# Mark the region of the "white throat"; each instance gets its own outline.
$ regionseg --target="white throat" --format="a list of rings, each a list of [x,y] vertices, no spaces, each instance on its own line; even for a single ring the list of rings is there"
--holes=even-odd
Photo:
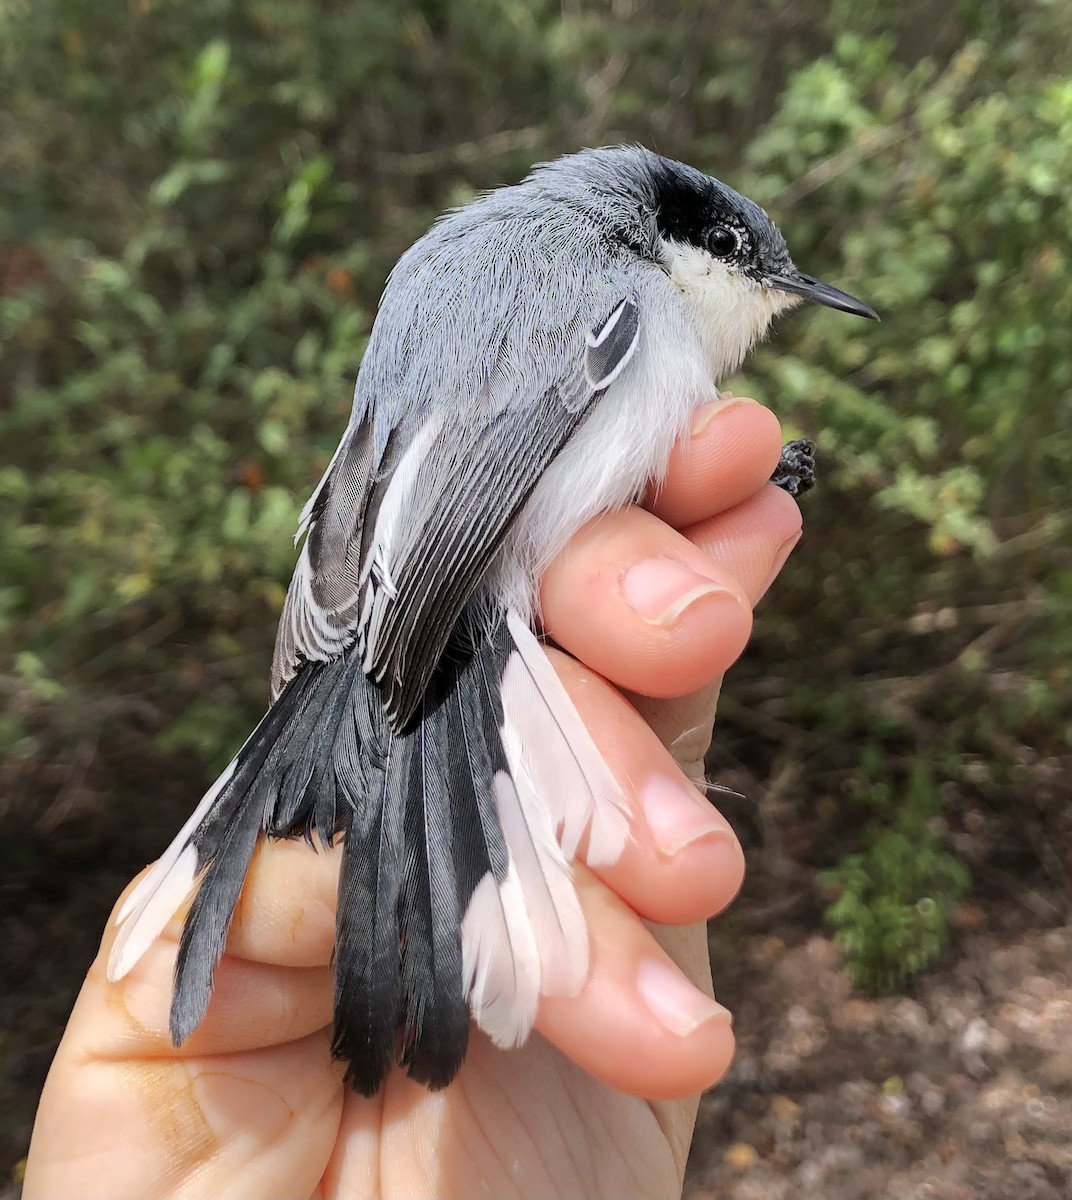
[[[740,271],[696,246],[667,239],[665,243],[670,255],[671,281],[681,294],[696,326],[696,331],[708,353],[712,377],[717,382],[736,371],[754,344],[766,335],[773,318],[800,303],[798,298],[774,289],[766,288]]]

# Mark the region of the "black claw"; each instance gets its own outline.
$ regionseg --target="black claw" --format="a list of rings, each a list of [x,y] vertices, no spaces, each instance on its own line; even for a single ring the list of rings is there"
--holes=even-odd
[[[789,442],[784,446],[776,469],[770,481],[787,492],[795,499],[813,488],[816,482],[815,465],[815,445],[810,439],[800,439]]]

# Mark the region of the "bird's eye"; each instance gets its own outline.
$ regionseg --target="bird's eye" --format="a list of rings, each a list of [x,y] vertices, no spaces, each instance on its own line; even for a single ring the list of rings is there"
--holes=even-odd
[[[714,228],[709,238],[709,249],[712,255],[719,258],[730,258],[734,256],[740,247],[740,236],[732,229],[724,226]]]

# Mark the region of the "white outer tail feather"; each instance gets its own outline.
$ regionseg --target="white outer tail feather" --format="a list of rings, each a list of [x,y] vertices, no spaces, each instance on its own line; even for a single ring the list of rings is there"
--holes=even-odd
[[[628,837],[628,811],[622,790],[590,735],[535,634],[516,612],[508,612],[508,626],[519,656],[508,664],[503,683],[503,702],[508,722],[527,731],[530,737],[523,740],[524,759],[541,800],[552,818],[565,857],[574,858],[586,827],[590,832],[586,862],[594,867],[611,865],[620,857]]]
[[[110,953],[106,972],[108,980],[115,983],[129,973],[164,929],[193,887],[197,873],[197,853],[192,841],[193,834],[234,772],[238,760],[236,756],[211,787],[167,849],[127,898],[117,916],[118,932]]]
[[[501,773],[495,780],[495,799],[511,862],[506,880],[498,887],[490,874],[477,886],[462,923],[463,977],[474,1020],[498,1046],[517,1046],[525,1040],[535,1020],[538,995],[576,995],[584,985],[589,965],[588,931],[572,879],[570,863],[586,830],[590,832],[587,859],[591,865],[608,865],[619,858],[629,833],[625,799],[534,633],[517,613],[510,611],[507,622],[517,650],[509,656],[502,680],[503,743],[514,782]]]
[[[588,941],[585,921],[573,883],[571,867],[562,852],[545,809],[539,802],[527,773],[518,762],[509,741],[506,748],[514,777],[512,782],[502,771],[496,778],[495,795],[504,837],[512,863],[516,865],[539,956],[541,994],[574,995],[583,986],[588,970]]]
[[[517,650],[509,657],[502,681],[503,741],[513,780],[501,771],[494,780],[494,798],[511,863],[501,885],[489,873],[475,889],[461,924],[463,982],[474,1019],[496,1044],[506,1047],[522,1044],[535,1022],[539,995],[576,995],[586,980],[589,960],[588,931],[573,883],[570,863],[586,830],[590,831],[587,861],[594,866],[611,864],[620,856],[628,836],[627,810],[622,792],[584,725],[534,633],[517,613],[510,611],[507,622]],[[235,770],[237,756],[211,787],[163,855],[126,899],[117,916],[118,931],[107,965],[107,978],[115,983],[129,973],[166,926],[196,883],[197,856],[192,837]]]
[[[474,1019],[495,1044],[507,1049],[523,1043],[535,1022],[541,980],[540,954],[516,863],[511,860],[505,880],[499,885],[490,871],[476,886],[461,924],[462,966],[463,983]]]

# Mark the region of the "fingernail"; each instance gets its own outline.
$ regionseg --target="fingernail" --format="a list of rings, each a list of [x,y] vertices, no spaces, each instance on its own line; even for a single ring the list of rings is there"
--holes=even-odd
[[[716,835],[725,838],[736,838],[727,822],[697,790],[678,783],[666,776],[657,774],[652,776],[644,786],[641,799],[645,818],[656,846],[663,855],[672,856],[701,838]]]
[[[757,403],[746,397],[738,397],[729,392],[722,392],[718,399],[702,406],[694,415],[689,435],[694,438],[702,434],[714,419],[732,408]]]
[[[802,537],[802,530],[798,532],[784,542],[778,549],[775,555],[772,569],[757,598],[757,602],[761,599],[774,582],[791,553]]]
[[[732,591],[672,559],[649,559],[636,564],[629,569],[622,580],[623,595],[632,608],[651,623],[669,627],[677,621],[685,610],[702,598],[722,594],[736,605],[739,601]]]
[[[654,1017],[663,1027],[676,1036],[686,1037],[701,1025],[717,1017],[732,1025],[732,1016],[729,1011],[705,993],[696,988],[677,968],[659,959],[646,959],[640,965],[637,975],[637,985],[639,993]]]

